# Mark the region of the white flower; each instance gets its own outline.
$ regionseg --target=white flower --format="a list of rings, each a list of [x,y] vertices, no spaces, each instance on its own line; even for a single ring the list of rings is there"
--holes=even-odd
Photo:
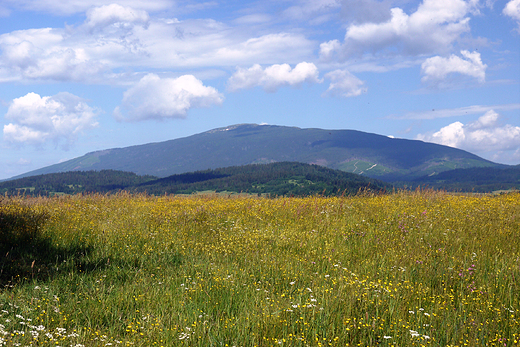
[[[385,336],[387,335],[383,336],[384,339],[389,339],[393,337],[389,336]]]
[[[289,283],[291,285],[293,285],[297,282],[294,281]]]
[[[185,333],[181,333],[179,337],[179,340],[181,340],[189,338],[189,334]]]
[[[414,337],[419,337],[420,335],[417,331],[411,330],[410,329],[411,336]]]

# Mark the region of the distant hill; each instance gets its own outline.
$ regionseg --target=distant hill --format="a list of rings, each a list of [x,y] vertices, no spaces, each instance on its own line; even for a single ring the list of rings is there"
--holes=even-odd
[[[494,191],[515,189],[520,190],[520,165],[504,168],[477,168],[459,169],[442,172],[436,175],[426,176],[415,179],[407,184],[427,186],[436,189],[440,189],[450,191],[475,192],[485,193]]]
[[[386,191],[392,188],[389,184],[373,179],[359,175],[331,169],[316,165],[291,162],[281,162],[268,164],[252,164],[243,166],[231,167],[174,175],[156,180],[143,183],[129,190],[136,192],[146,192],[159,195],[164,193],[173,194],[183,193],[187,194],[199,191],[221,191],[244,192],[259,194],[268,194],[278,196],[286,196],[290,195],[305,196],[318,194],[325,195],[349,195],[356,194],[361,190]]]
[[[27,173],[13,178],[70,171],[105,170],[109,169],[131,172],[141,175],[151,175],[159,177],[166,177],[174,174],[241,165],[290,161],[321,165],[330,168],[364,175],[389,181],[406,180],[459,168],[482,167],[499,167],[499,165],[462,150],[440,145],[414,140],[399,139],[351,130],[302,129],[294,127],[248,124],[243,124],[216,129],[191,136],[168,141],[128,147],[110,149],[89,153],[81,157]]]
[[[180,174],[162,178],[147,176],[138,176],[132,173],[111,170],[80,172],[71,172],[33,176],[5,182],[0,182],[0,193],[11,195],[23,194],[30,195],[42,195],[87,193],[111,193],[123,190],[130,192],[144,192],[157,195],[168,194],[189,194],[200,191],[209,191],[246,192],[256,194],[268,194],[272,196],[305,196],[318,194],[325,195],[349,195],[357,193],[361,190],[384,191],[391,189],[390,185],[367,177],[326,168],[321,166],[290,162],[281,162],[269,164],[255,164],[237,167],[231,167]]]

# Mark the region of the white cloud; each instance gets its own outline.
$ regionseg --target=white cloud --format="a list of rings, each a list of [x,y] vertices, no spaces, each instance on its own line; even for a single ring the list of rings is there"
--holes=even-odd
[[[324,96],[345,97],[349,97],[358,96],[362,94],[367,92],[367,88],[364,86],[364,82],[346,70],[336,70],[326,74],[324,77],[331,80],[330,86],[324,94]]]
[[[6,113],[5,118],[13,122],[3,126],[4,140],[12,143],[41,145],[51,140],[57,143],[63,142],[62,146],[67,149],[82,131],[96,127],[98,124],[95,119],[98,113],[86,104],[84,100],[70,93],[64,92],[53,96],[46,96],[42,97],[35,93],[29,93],[22,97],[13,100]]]
[[[431,134],[418,134],[417,139],[449,146],[477,153],[483,153],[493,151],[512,151],[520,149],[520,127],[507,124],[503,125],[499,124],[500,115],[492,110],[490,110],[475,121],[467,124],[456,122],[450,124]]]
[[[192,75],[184,75],[177,78],[161,78],[155,74],[148,74],[141,79],[137,84],[126,91],[123,98],[121,107],[117,107],[114,112],[115,117],[120,120],[135,121],[153,119],[157,120],[171,118],[184,118],[188,110],[192,108],[208,107],[214,105],[220,105],[223,101],[223,96],[213,87],[204,86],[203,83]]]
[[[107,4],[107,0],[4,0],[4,5],[24,10],[44,12],[60,15],[70,15],[79,13],[83,13],[94,7],[99,7]],[[174,3],[169,0],[118,0],[117,3],[122,6],[135,8],[150,11],[159,11],[171,8]]]
[[[198,20],[192,19],[181,21],[174,18],[153,19],[144,11],[118,5],[110,5],[90,9],[85,22],[78,26],[68,26],[63,29],[51,28],[20,30],[0,35],[0,82],[37,80],[72,81],[92,83],[121,83],[119,78],[127,76],[120,71],[130,71],[134,69],[183,69],[242,66],[255,63],[272,64],[282,61],[293,63],[301,62],[303,57],[312,57],[316,44],[308,39],[301,33],[268,33],[258,36],[252,35],[249,29],[242,26],[240,30],[214,20]]]
[[[0,35],[0,49],[3,53],[0,57],[0,81],[19,80],[37,80],[41,79],[81,81],[90,79],[96,76],[107,68],[106,63],[99,60],[93,60],[84,48],[71,46],[64,44],[64,31],[48,28],[17,31],[7,34]]]
[[[510,0],[506,5],[503,10],[503,14],[512,18],[517,21],[518,26],[517,30],[520,34],[520,0]]]
[[[340,46],[330,41],[321,46],[320,56],[324,59],[336,59],[342,61],[352,56],[361,55],[365,53],[392,55],[415,55],[441,53],[445,53],[449,51],[454,43],[462,34],[470,31],[468,14],[475,11],[475,1],[453,0],[440,1],[436,0],[424,0],[413,14],[408,15],[400,8],[391,8],[390,13],[390,19],[380,23],[374,23],[352,24],[347,28],[344,41]]]
[[[253,65],[250,69],[237,68],[237,70],[230,78],[228,82],[228,88],[232,91],[260,86],[268,92],[274,92],[280,87],[288,85],[291,86],[298,86],[305,82],[312,83],[320,83],[319,76],[319,72],[317,68],[313,63],[302,62],[291,68],[289,64],[277,64],[269,66],[264,69],[258,64]]]
[[[85,22],[85,25],[94,30],[96,29],[100,30],[109,26],[122,27],[129,31],[135,24],[144,26],[145,28],[148,24],[150,19],[148,13],[143,10],[136,10],[130,7],[126,7],[116,4],[112,4],[90,9],[87,13],[87,18]]]
[[[423,82],[430,82],[437,83],[443,81],[449,74],[456,73],[476,78],[482,84],[485,80],[485,73],[487,65],[482,63],[480,53],[463,50],[461,54],[464,58],[454,55],[452,55],[448,58],[437,56],[429,58],[422,64],[421,68],[423,76],[422,79]]]

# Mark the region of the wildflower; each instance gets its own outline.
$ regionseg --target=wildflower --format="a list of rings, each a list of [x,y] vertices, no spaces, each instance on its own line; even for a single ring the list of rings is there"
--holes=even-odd
[[[389,336],[385,336],[387,335],[383,336],[384,339],[389,339],[393,337]]]
[[[411,337],[419,337],[420,335],[417,331],[411,330],[409,330],[411,334]]]
[[[297,282],[294,281],[289,283],[291,285],[293,285]]]
[[[189,338],[189,334],[187,333],[181,333],[179,337],[179,340],[187,339]]]

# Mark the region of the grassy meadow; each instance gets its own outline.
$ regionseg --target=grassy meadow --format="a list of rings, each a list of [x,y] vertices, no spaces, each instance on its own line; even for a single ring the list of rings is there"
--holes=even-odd
[[[81,195],[51,198],[3,198],[0,202],[0,346],[343,346],[520,346],[520,194],[486,195],[459,195],[430,191],[417,191],[380,195],[367,194],[351,197],[276,198],[198,196],[194,197],[130,195]]]

